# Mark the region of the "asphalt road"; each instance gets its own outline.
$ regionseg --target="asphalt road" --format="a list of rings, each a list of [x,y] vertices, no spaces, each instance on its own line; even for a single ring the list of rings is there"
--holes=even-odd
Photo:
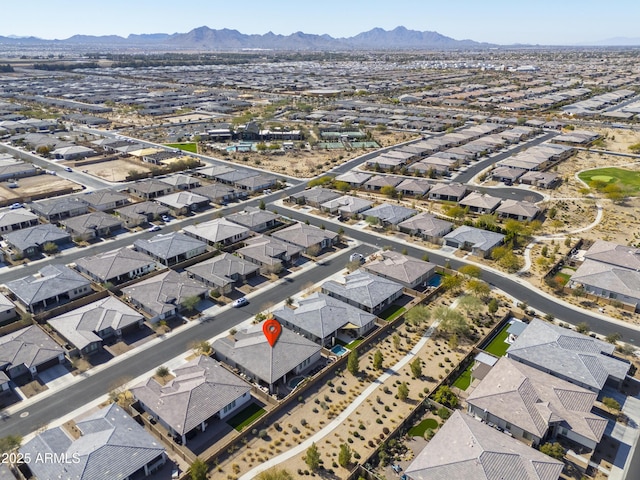
[[[510,276],[495,273],[487,270],[483,270],[482,279],[494,286],[504,291],[533,308],[552,315],[557,319],[573,324],[586,322],[592,331],[605,336],[611,333],[621,333],[623,341],[630,342],[640,346],[640,331],[603,320],[597,317],[575,310],[560,303],[553,297],[537,290],[532,290],[524,285],[526,281]],[[448,258],[436,253],[395,241],[391,237],[379,236],[343,225],[325,222],[325,228],[336,231],[341,225],[345,235],[361,242],[381,248],[385,246],[390,246],[396,251],[407,250],[408,255],[418,258],[422,258],[424,254],[428,253],[429,261],[443,266],[448,259],[452,268],[456,269],[467,263],[457,260]],[[289,217],[303,222],[307,220],[318,227],[322,221],[315,217],[290,209],[280,209],[279,211]]]
[[[127,381],[154,369],[158,366],[187,351],[194,342],[212,337],[229,330],[245,320],[270,306],[297,294],[309,285],[317,282],[343,269],[354,250],[349,250],[330,260],[317,265],[296,277],[286,279],[277,288],[273,288],[253,297],[248,305],[239,309],[230,309],[174,336],[170,337],[151,348],[139,352],[111,367],[103,370],[73,385],[16,412],[10,417],[0,422],[0,438],[10,434],[25,435],[79,408]],[[366,255],[373,253],[374,249],[368,246],[362,246],[355,250]],[[27,411],[27,416],[21,417]]]
[[[558,135],[558,132],[550,132],[524,143],[516,148],[499,154],[494,156],[488,157],[475,163],[468,167],[468,169],[454,177],[453,180],[458,183],[467,183],[480,172],[489,167],[489,166],[516,154],[519,152],[540,144]]]

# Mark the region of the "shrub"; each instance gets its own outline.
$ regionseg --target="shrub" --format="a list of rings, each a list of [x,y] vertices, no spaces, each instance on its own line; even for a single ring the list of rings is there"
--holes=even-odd
[[[442,407],[438,409],[436,413],[441,419],[446,420],[450,417],[451,413],[450,412],[447,408],[443,407]]]

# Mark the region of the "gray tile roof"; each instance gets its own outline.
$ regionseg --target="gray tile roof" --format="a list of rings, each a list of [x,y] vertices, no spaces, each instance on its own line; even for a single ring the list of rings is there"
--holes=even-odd
[[[338,330],[349,324],[361,328],[374,322],[377,317],[360,309],[321,293],[314,293],[308,297],[301,299],[297,308],[293,309],[286,306],[278,309],[273,312],[274,317],[282,322],[286,322],[318,338],[323,339],[332,335]]]
[[[184,232],[198,238],[203,238],[212,243],[224,242],[224,241],[232,238],[237,235],[246,236],[250,229],[229,221],[224,218],[218,218],[213,220],[194,225],[189,225],[184,228]]]
[[[432,186],[430,182],[426,179],[414,178],[409,178],[404,180],[395,187],[399,191],[405,191],[410,192],[414,194],[423,195],[427,193]]]
[[[3,235],[6,242],[20,251],[24,251],[31,247],[37,247],[39,248],[48,242],[71,242],[71,237],[69,233],[52,224],[42,224],[11,232]]]
[[[269,265],[278,264],[282,258],[294,256],[302,252],[303,248],[268,236],[259,235],[245,240],[245,246],[237,251],[237,253],[247,258],[250,258],[262,264]]]
[[[602,390],[609,376],[619,380],[624,379],[629,369],[629,364],[611,356],[615,350],[615,346],[597,339],[549,323],[535,318],[524,331],[507,350],[507,355],[512,358],[541,368],[569,381],[578,382],[596,391]]]
[[[251,385],[227,370],[216,361],[209,357],[202,355],[173,371],[175,378],[162,387],[153,377],[132,388],[133,395],[145,405],[148,409],[173,428],[177,434],[185,434],[210,418],[232,402],[238,399],[251,390]]]
[[[140,219],[145,221],[148,215],[153,216],[166,214],[170,211],[166,206],[150,201],[145,201],[117,209],[116,212],[123,216]]]
[[[98,207],[102,205],[108,205],[106,204],[128,201],[128,195],[117,192],[110,190],[99,190],[83,195],[81,198],[83,201],[94,207]]]
[[[90,287],[90,282],[82,276],[68,267],[56,264],[52,264],[42,267],[37,274],[28,276],[13,281],[7,282],[6,286],[13,293],[26,305],[31,305],[41,301],[73,290],[82,287]]]
[[[138,269],[142,269],[146,270],[152,268],[156,265],[155,261],[147,255],[141,252],[125,247],[114,250],[100,253],[94,256],[80,258],[75,262],[80,271],[87,272],[93,277],[103,282],[113,278],[128,274]]]
[[[308,203],[321,204],[326,202],[337,198],[341,196],[341,194],[331,190],[320,187],[314,187],[292,195],[290,196],[295,199],[299,199],[303,198],[307,204]]]
[[[28,368],[35,367],[56,358],[65,351],[59,345],[36,325],[32,325],[0,337],[0,369],[10,368],[20,365],[24,365]]]
[[[452,239],[461,244],[466,243],[473,245],[473,247],[485,251],[500,244],[503,240],[505,236],[496,232],[492,232],[465,225],[463,225],[443,237],[445,240]]]
[[[377,175],[372,177],[364,183],[365,188],[370,186],[377,187],[391,186],[396,187],[402,181],[401,177],[392,176],[384,175]]]
[[[130,185],[130,189],[135,192],[139,192],[147,195],[157,193],[168,191],[172,191],[173,187],[167,183],[161,181],[156,179],[144,179],[136,182]]]
[[[372,175],[367,173],[351,171],[338,176],[334,179],[337,181],[341,181],[353,184],[361,185],[369,179],[370,179]]]
[[[452,230],[453,223],[445,220],[439,219],[430,213],[422,212],[398,224],[399,228],[411,231],[415,231],[421,235],[435,237],[441,237]]]
[[[73,440],[60,426],[39,434],[20,449],[22,453],[30,453],[32,458],[46,453],[65,454],[72,460],[74,454],[78,454],[79,462],[31,462],[29,466],[32,472],[39,479],[63,479],[86,480],[122,479],[127,478],[135,472],[164,453],[164,449],[161,443],[150,435],[115,403],[76,423],[82,434],[77,440]]]
[[[38,216],[31,212],[23,208],[19,209],[0,212],[0,228],[3,227],[11,226],[25,222],[31,222],[38,219]]]
[[[403,284],[415,285],[418,282],[435,274],[436,265],[432,263],[391,251],[383,251],[379,257],[365,265],[364,269],[369,272],[397,281]]]
[[[557,480],[563,468],[563,463],[545,455],[521,442],[490,427],[456,410],[452,415],[406,469],[405,474],[412,480],[455,480],[460,479],[479,480]]]
[[[213,201],[223,200],[227,197],[231,198],[235,196],[236,192],[233,188],[227,185],[216,183],[199,187],[190,190],[193,192],[206,197]]]
[[[178,306],[187,298],[198,295],[204,295],[208,290],[208,288],[196,281],[178,273],[172,270],[168,271],[121,289],[123,293],[157,315],[172,311]]]
[[[82,349],[91,343],[101,341],[101,337],[95,333],[109,329],[113,331],[126,328],[143,320],[143,316],[135,310],[111,296],[105,298],[49,319],[48,323],[78,349]]]
[[[495,416],[540,438],[544,438],[553,422],[562,422],[565,427],[583,437],[598,443],[603,435],[608,421],[590,412],[597,398],[596,393],[550,375],[542,371],[503,356],[495,365],[469,396],[466,401],[481,411],[485,410]]]
[[[361,198],[348,195],[344,195],[335,199],[322,203],[321,207],[332,211],[336,209],[342,213],[358,213],[367,209],[374,205],[372,201]]]
[[[233,277],[237,275],[246,276],[259,270],[259,266],[229,253],[222,253],[222,254],[186,268],[185,270],[219,287],[223,287],[234,282]]]
[[[29,204],[29,208],[36,213],[45,217],[71,213],[72,212],[76,215],[84,213],[88,211],[88,204],[78,197],[60,197],[62,198],[57,198],[42,200]]]
[[[516,215],[525,217],[529,217],[533,218],[541,211],[535,204],[525,201],[519,201],[510,199],[506,199],[502,203],[496,210],[499,214],[503,214]]]
[[[267,223],[278,221],[281,217],[279,214],[253,207],[246,207],[244,211],[227,215],[226,219],[230,221],[246,227],[252,229]]]
[[[640,249],[601,240],[597,240],[584,255],[586,259],[639,271],[640,271]]]
[[[614,292],[620,295],[624,295],[631,298],[640,299],[640,272],[606,263],[586,259],[571,277],[571,285],[581,284],[596,289],[600,289],[606,292]]]
[[[392,224],[397,224],[416,214],[417,211],[403,206],[384,203],[366,211],[366,216],[369,217],[369,216],[377,218],[384,222]]]
[[[463,199],[459,201],[459,205],[491,210],[495,209],[501,202],[501,198],[493,197],[489,195],[478,192],[472,192]]]
[[[133,245],[136,249],[150,254],[158,258],[169,259],[195,250],[200,251],[204,251],[206,247],[205,243],[199,240],[179,232],[172,232],[167,234],[159,234],[147,239],[140,239],[135,241]]]
[[[332,240],[338,237],[336,233],[313,226],[300,223],[295,224],[273,233],[271,236],[286,242],[305,248],[315,245],[327,240]]]
[[[457,197],[462,197],[467,193],[467,188],[465,185],[457,184],[436,184],[430,189],[429,196],[436,195],[444,196],[442,195]]]
[[[213,346],[214,351],[218,352],[246,370],[253,373],[268,384],[273,384],[293,369],[322,350],[320,346],[304,337],[293,332],[283,326],[281,335],[273,348],[268,344],[263,332],[261,322],[235,334],[234,338],[226,337],[214,341]]]
[[[179,208],[190,207],[194,205],[208,204],[209,198],[190,191],[179,191],[181,192],[176,192],[156,198],[156,201],[172,208]]]
[[[403,290],[403,286],[396,282],[366,272],[361,270],[358,270],[346,276],[343,283],[339,283],[333,280],[329,280],[322,285],[322,291],[338,295],[370,308],[374,308],[384,300],[393,296]]]
[[[90,232],[99,229],[109,228],[111,230],[119,230],[122,226],[122,221],[117,217],[101,211],[97,211],[74,217],[59,222],[68,229],[73,230],[75,233],[82,234]]]

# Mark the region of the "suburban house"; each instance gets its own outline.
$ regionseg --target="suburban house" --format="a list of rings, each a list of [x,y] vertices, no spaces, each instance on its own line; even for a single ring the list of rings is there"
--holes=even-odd
[[[183,302],[189,298],[196,297],[203,298],[208,292],[208,288],[200,283],[172,270],[159,274],[122,289],[125,299],[151,316],[149,320],[152,324],[178,314]]]
[[[182,174],[174,174],[162,178],[162,182],[167,184],[171,186],[175,190],[190,190],[201,186],[200,180],[191,176]]]
[[[203,186],[190,190],[194,193],[207,197],[212,202],[220,204],[225,204],[228,202],[235,200],[238,195],[236,191],[230,186],[217,183]]]
[[[428,282],[436,273],[436,265],[432,263],[408,256],[390,250],[379,253],[374,260],[369,262],[362,267],[365,271],[396,282],[408,288],[421,290],[426,286]]]
[[[396,225],[416,214],[418,211],[399,205],[383,203],[366,211],[366,218],[372,217],[377,219],[382,226],[392,225]]]
[[[14,319],[17,315],[16,311],[15,306],[11,300],[10,300],[4,295],[0,292],[0,325],[1,325],[10,320]]]
[[[344,182],[348,184],[352,187],[357,188],[361,187],[364,183],[372,177],[372,175],[368,173],[361,172],[355,171],[350,171],[340,175],[334,178],[336,182]]]
[[[213,220],[194,225],[188,225],[182,230],[188,235],[204,242],[211,246],[215,247],[219,244],[225,246],[240,242],[250,236],[250,230],[245,227],[229,221],[224,218],[218,218]]]
[[[296,223],[290,226],[272,233],[272,237],[285,242],[302,248],[304,253],[314,256],[335,244],[338,239],[338,234],[312,225],[308,225],[300,223]]]
[[[9,210],[0,213],[0,234],[4,234],[16,230],[27,228],[38,224],[38,216],[23,208],[19,208],[21,209]]]
[[[263,332],[262,322],[237,332],[231,337],[220,338],[214,341],[212,345],[217,360],[225,363],[248,377],[255,382],[265,384],[271,393],[278,392],[278,382],[285,384],[290,379],[313,367],[321,357],[321,346],[302,336],[284,327],[273,348],[268,342]]]
[[[37,480],[71,478],[78,480],[89,480],[103,478],[108,472],[108,478],[129,479],[149,476],[164,465],[166,461],[166,455],[161,443],[149,433],[116,404],[111,404],[74,423],[81,436],[71,435],[62,427],[55,427],[38,434],[19,449],[20,453],[35,459],[39,455],[43,458],[68,458],[66,462],[55,461],[29,462],[28,468]]]
[[[458,202],[466,195],[468,191],[466,186],[464,185],[452,183],[448,184],[435,184],[428,193],[428,198],[434,200]]]
[[[60,220],[85,214],[90,210],[88,204],[78,197],[61,197],[37,201],[29,204],[28,206],[31,211],[50,222],[56,222]]]
[[[301,299],[295,309],[285,306],[274,311],[273,316],[283,325],[295,332],[301,334],[320,345],[330,347],[334,345],[337,337],[341,332],[354,338],[358,338],[364,335],[374,328],[376,316],[327,295],[316,292],[309,296]]]
[[[34,378],[40,372],[63,362],[65,356],[63,348],[50,337],[37,325],[32,325],[25,328],[0,336],[0,371],[4,372],[9,378],[14,379],[27,374]]]
[[[161,424],[174,437],[180,437],[182,445],[186,445],[191,432],[197,429],[203,433],[209,424],[224,419],[238,410],[251,400],[251,385],[226,369],[216,361],[206,355],[201,355],[182,366],[173,370],[174,378],[162,386],[152,377],[130,390],[144,410]]]
[[[185,270],[189,276],[206,285],[217,290],[219,293],[226,294],[232,291],[234,285],[244,283],[247,279],[258,275],[260,267],[257,265],[232,254],[226,253],[222,254],[212,258],[188,267]]]
[[[564,464],[485,424],[468,415],[455,411],[405,470],[405,474],[409,480],[478,479],[558,480],[563,468]]]
[[[52,224],[46,223],[10,232],[3,235],[4,240],[8,247],[12,249],[15,253],[24,257],[31,257],[44,251],[44,246],[49,243],[53,244],[59,247],[66,244],[71,243],[71,235],[67,232]]]
[[[321,187],[313,187],[313,188],[301,191],[290,196],[288,200],[293,203],[300,204],[304,204],[319,208],[321,204],[340,197],[343,194]]]
[[[561,182],[562,177],[559,175],[554,173],[548,172],[528,171],[519,178],[519,182],[522,184],[532,185],[541,188],[549,189],[554,188]]]
[[[64,220],[60,223],[72,236],[75,240],[77,238],[86,241],[101,237],[110,235],[111,233],[122,229],[122,222],[118,217],[101,211],[97,211]]]
[[[286,266],[292,264],[299,256],[303,248],[269,236],[260,235],[243,241],[245,246],[239,249],[235,252],[239,257],[256,264],[260,266],[263,273],[270,272],[277,272]]]
[[[151,221],[169,213],[169,208],[156,202],[149,201],[145,201],[117,209],[115,212],[124,223],[126,227],[130,228],[146,224]]]
[[[506,166],[498,167],[491,171],[491,177],[493,180],[505,183],[507,185],[511,185],[515,183],[519,178],[527,172],[527,170],[519,168],[511,168]]]
[[[60,159],[66,161],[82,159],[96,155],[96,151],[91,148],[78,145],[69,146],[57,148],[51,152],[51,156],[56,159]]]
[[[613,356],[615,349],[615,345],[579,333],[535,318],[520,335],[516,338],[507,351],[507,357],[538,369],[559,378],[598,393],[607,385],[620,388],[630,369],[630,363]]]
[[[219,175],[235,171],[235,169],[226,165],[214,165],[210,166],[204,167],[196,169],[197,174],[206,178],[215,179]]]
[[[588,293],[602,297],[617,300],[628,304],[635,305],[637,309],[640,304],[640,249],[602,240],[598,240],[590,247],[584,255],[584,261],[570,279],[567,286],[574,289],[581,287]]]
[[[275,186],[277,182],[277,178],[273,175],[268,174],[264,173],[259,173],[261,174],[248,176],[244,178],[240,178],[233,183],[235,187],[246,191],[255,192],[263,190]]]
[[[129,185],[129,192],[135,195],[146,200],[149,200],[169,194],[173,192],[173,187],[167,183],[154,179],[146,179],[137,181]]]
[[[116,209],[117,208],[126,206],[129,202],[129,196],[124,194],[110,190],[101,190],[92,192],[82,195],[82,200],[88,204],[90,208],[96,211],[103,211],[108,212]]]
[[[500,204],[502,199],[478,192],[472,192],[457,203],[463,207],[468,207],[469,211],[478,214],[492,214]]]
[[[503,201],[496,211],[500,218],[507,218],[522,221],[530,221],[535,219],[540,213],[540,209],[535,204],[525,201],[521,201],[510,199],[508,199]]]
[[[156,266],[156,262],[149,256],[143,253],[127,247],[122,247],[115,250],[105,252],[92,256],[80,258],[75,262],[75,269],[84,274],[97,283],[116,285],[142,276],[155,270]]]
[[[440,219],[429,213],[423,212],[401,222],[397,225],[399,230],[410,235],[417,236],[425,240],[435,244],[442,244],[442,239],[446,234],[452,231],[453,227],[453,223],[445,220]]]
[[[505,236],[501,234],[465,225],[463,225],[444,236],[443,239],[445,245],[463,250],[467,250],[471,251],[473,255],[486,258],[490,255],[493,249],[503,243]]]
[[[403,195],[422,197],[429,191],[432,185],[429,181],[425,179],[415,178],[409,178],[404,180],[396,186],[396,190]]]
[[[180,191],[156,198],[156,201],[160,204],[166,206],[174,216],[187,215],[189,212],[203,210],[209,206],[209,198],[190,191]]]
[[[171,266],[193,258],[206,252],[207,247],[206,243],[179,232],[173,232],[166,234],[159,234],[147,239],[139,239],[135,241],[133,245],[136,250],[147,255],[157,262],[167,266]]]
[[[396,282],[361,270],[357,270],[344,277],[344,283],[339,283],[334,280],[330,280],[324,283],[321,288],[322,292],[328,295],[373,314],[377,314],[382,311],[400,297],[403,293],[403,286]]]
[[[119,339],[129,332],[137,330],[143,325],[144,317],[135,310],[110,295],[102,299],[49,319],[48,323],[71,345],[77,349],[77,354],[83,356],[92,354],[101,349],[104,340]]]
[[[56,305],[68,302],[91,292],[90,282],[81,275],[68,267],[57,264],[50,264],[42,267],[36,274],[14,280],[6,283],[7,287],[17,299],[29,312],[34,313]]]
[[[254,207],[246,207],[244,211],[227,215],[226,214],[226,219],[230,221],[246,227],[255,232],[262,232],[273,228],[278,224],[281,217],[280,215],[269,211]]]
[[[343,218],[359,217],[361,213],[369,209],[373,205],[372,201],[361,198],[348,195],[345,195],[326,202],[320,205],[321,210],[334,214],[338,214]]]
[[[559,436],[564,437],[589,449],[593,450],[600,441],[607,425],[608,420],[591,412],[597,399],[597,393],[552,376],[542,371],[509,358],[505,357],[499,359],[491,370],[467,398],[468,410],[471,414],[490,424],[494,424],[510,433],[513,437],[535,445],[540,445]]]
[[[363,186],[366,190],[379,191],[384,187],[391,187],[395,188],[403,179],[400,177],[388,175],[377,175],[372,177],[363,184]]]

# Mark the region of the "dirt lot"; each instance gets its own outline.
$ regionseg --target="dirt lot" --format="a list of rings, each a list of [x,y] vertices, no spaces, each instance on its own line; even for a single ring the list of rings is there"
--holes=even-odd
[[[133,170],[137,170],[140,172],[149,172],[150,170],[147,165],[134,159],[126,158],[128,159],[120,159],[99,163],[87,165],[83,165],[80,169],[84,172],[101,178],[108,181],[117,182],[125,181],[129,171]]]
[[[81,185],[57,176],[43,174],[31,177],[21,178],[17,180],[18,188],[9,189],[6,183],[0,184],[0,204],[7,204],[19,201],[31,201],[31,199],[45,198],[66,192],[83,190]]]

